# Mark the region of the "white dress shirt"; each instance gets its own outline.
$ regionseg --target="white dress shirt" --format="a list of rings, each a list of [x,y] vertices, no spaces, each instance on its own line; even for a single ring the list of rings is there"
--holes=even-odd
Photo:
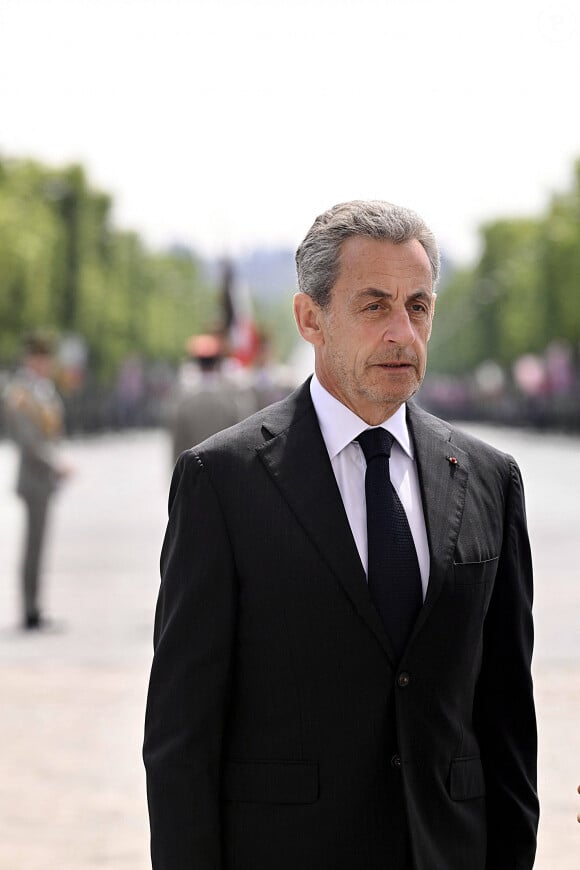
[[[362,448],[354,440],[362,431],[371,427],[327,391],[314,375],[311,381],[311,396],[348,519],[363,567],[367,573],[368,561],[365,484],[366,462]],[[424,599],[426,594],[430,567],[429,550],[414,450],[407,427],[405,405],[403,405],[381,425],[395,437],[390,458],[390,477],[405,510],[417,553]]]

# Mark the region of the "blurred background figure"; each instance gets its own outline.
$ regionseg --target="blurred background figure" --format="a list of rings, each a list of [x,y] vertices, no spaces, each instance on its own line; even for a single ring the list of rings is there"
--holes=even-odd
[[[144,408],[146,393],[145,373],[143,363],[139,355],[135,353],[131,353],[122,361],[118,371],[112,397],[112,422],[115,427],[121,429],[138,426],[144,424]]]
[[[258,340],[256,352],[249,371],[249,387],[252,392],[255,410],[260,410],[272,403],[280,400],[290,393],[297,385],[294,374],[289,366],[275,362],[271,338],[264,330],[258,332]]]
[[[172,455],[174,463],[181,453],[213,434],[238,422],[254,410],[251,394],[223,372],[224,346],[222,339],[212,334],[193,335],[186,343],[187,358],[179,370],[177,390],[169,416],[169,425],[172,442]]]
[[[70,471],[59,459],[56,445],[63,432],[63,405],[54,383],[54,339],[48,334],[36,332],[25,340],[22,364],[4,390],[4,409],[7,431],[18,447],[19,457],[16,491],[23,500],[26,512],[26,522],[21,567],[22,626],[24,630],[42,630],[52,626],[42,613],[40,579],[50,498]]]

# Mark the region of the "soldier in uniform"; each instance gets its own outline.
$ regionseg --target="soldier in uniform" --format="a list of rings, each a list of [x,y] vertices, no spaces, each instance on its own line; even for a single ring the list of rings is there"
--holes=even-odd
[[[46,629],[50,624],[42,614],[40,606],[40,571],[50,499],[62,480],[68,475],[69,471],[58,458],[56,444],[62,433],[63,425],[63,405],[53,381],[54,355],[52,339],[47,334],[35,333],[26,339],[22,365],[6,388],[4,402],[7,429],[17,446],[20,453],[16,490],[24,502],[26,513],[26,526],[21,567],[22,627],[26,630]]]
[[[186,344],[187,360],[180,373],[178,391],[174,401],[169,421],[172,445],[172,457],[174,463],[181,453],[213,434],[240,421],[254,411],[253,397],[248,388],[226,375],[222,368],[224,353],[223,343],[217,336],[210,334],[192,335]]]

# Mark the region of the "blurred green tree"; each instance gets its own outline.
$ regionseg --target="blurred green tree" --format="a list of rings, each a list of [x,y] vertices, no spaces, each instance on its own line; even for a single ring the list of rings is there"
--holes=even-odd
[[[110,381],[123,357],[132,354],[175,362],[181,358],[186,336],[204,327],[209,319],[215,319],[216,295],[208,285],[200,263],[191,252],[149,252],[135,233],[115,231],[111,223],[112,197],[89,187],[83,167],[75,165],[56,170],[34,161],[0,160],[0,362],[7,364],[16,358],[23,334],[39,326],[48,326],[63,334],[79,334],[87,342],[97,381]]]
[[[487,223],[481,229],[482,253],[477,265],[452,271],[440,289],[430,352],[430,371],[450,374],[469,373],[482,361],[492,359],[507,368],[524,353],[541,353],[554,339],[565,339],[577,350],[580,342],[580,307],[577,302],[577,290],[580,279],[580,160],[575,166],[573,187],[570,192],[554,196],[545,214],[535,218],[502,219]]]
[[[580,159],[574,166],[574,185],[570,192],[554,196],[552,200],[544,226],[541,241],[541,276],[542,290],[549,302],[544,313],[546,334],[549,340],[559,338],[567,340],[577,346],[580,339],[580,306],[578,302],[578,296],[580,284]]]

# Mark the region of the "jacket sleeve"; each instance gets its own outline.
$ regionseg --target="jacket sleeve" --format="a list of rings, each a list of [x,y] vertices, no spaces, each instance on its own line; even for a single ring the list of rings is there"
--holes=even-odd
[[[219,791],[221,748],[230,682],[236,602],[235,575],[229,539],[217,496],[199,457],[191,451],[180,457],[173,475],[170,493],[169,519],[161,557],[161,584],[155,619],[154,652],[146,712],[144,751],[151,834],[151,854],[153,870],[217,870],[221,866],[220,847]]]
[[[511,459],[504,523],[504,538],[494,589],[485,621],[482,667],[475,700],[475,719],[486,779],[488,830],[487,870],[531,870],[534,863],[539,810],[536,786],[537,737],[531,671],[533,640],[532,605],[533,589],[531,556],[527,530],[522,480],[517,465]]]

